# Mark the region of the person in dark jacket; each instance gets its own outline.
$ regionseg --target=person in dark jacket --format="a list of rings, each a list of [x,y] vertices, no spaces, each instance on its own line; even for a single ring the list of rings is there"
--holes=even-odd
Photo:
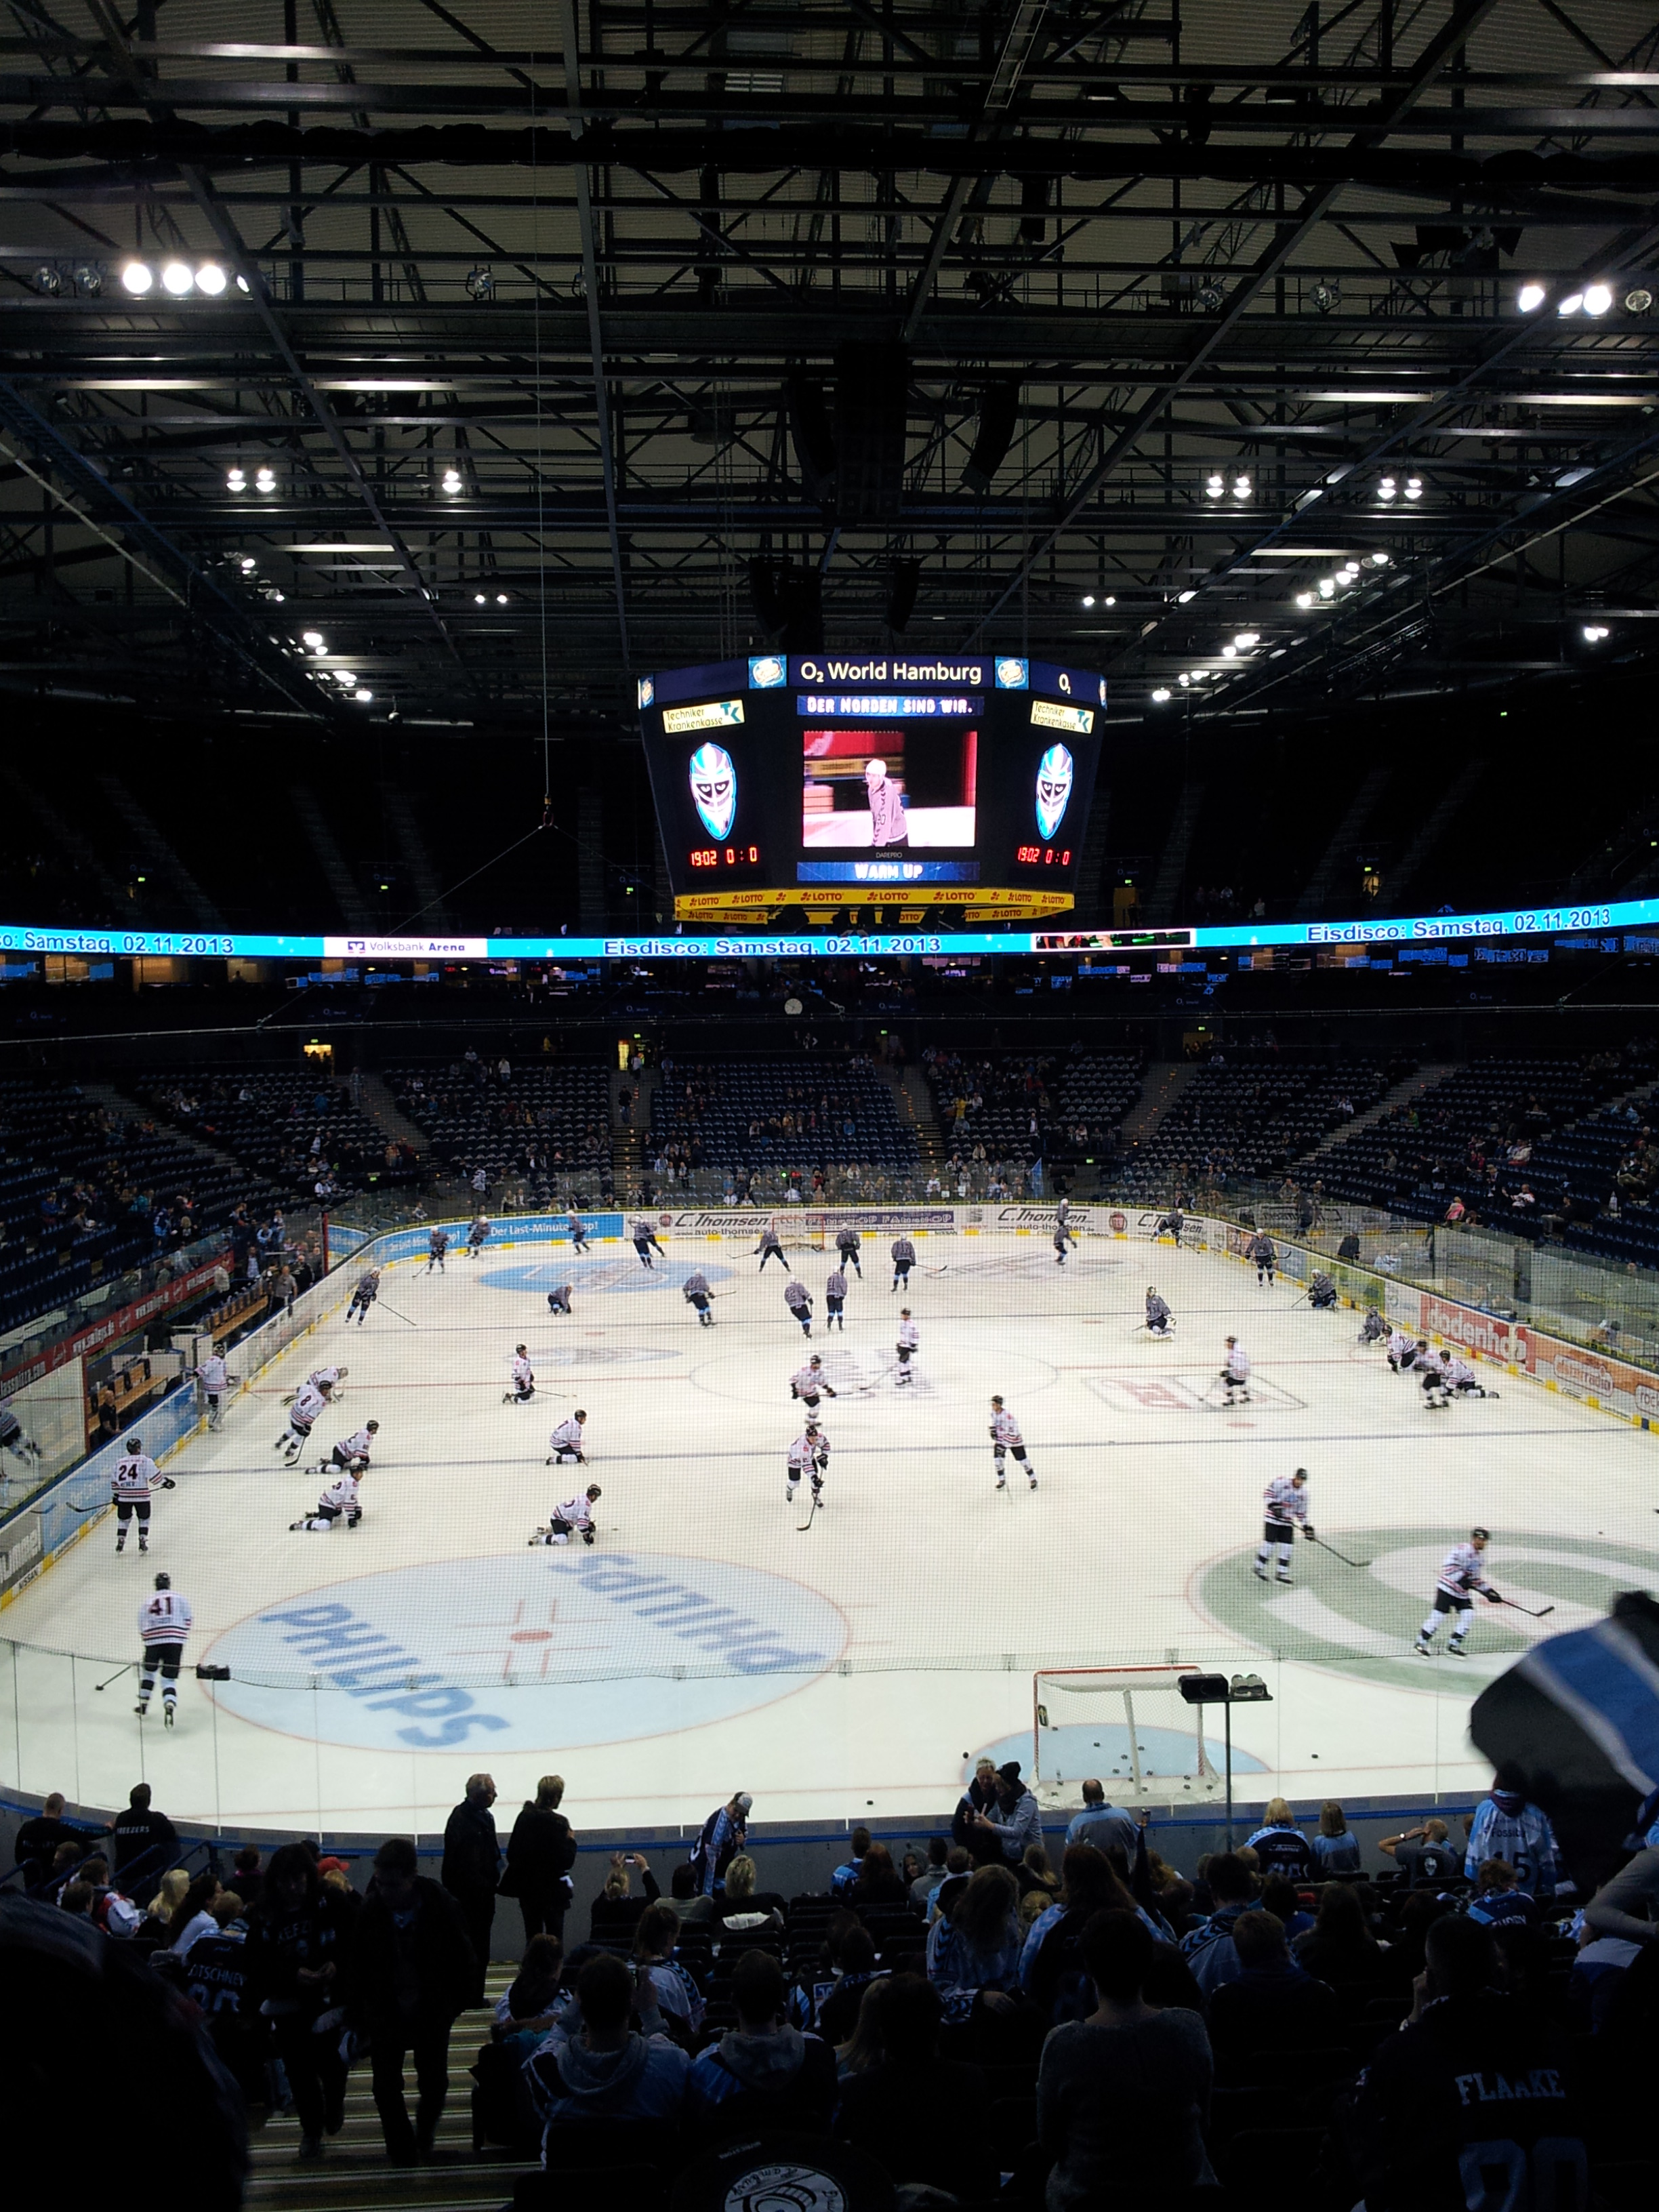
[[[660,1895],[659,1885],[642,1853],[612,1853],[602,1893],[593,1900],[590,1909],[590,1940],[597,1944],[631,1938],[648,1905],[656,1902]],[[629,1868],[639,1872],[643,1887],[637,1896],[631,1893]]]
[[[1283,1923],[1269,1912],[1253,1910],[1242,1914],[1232,1929],[1242,1973],[1210,1993],[1208,2009],[1209,2038],[1218,2067],[1237,2076],[1257,2075],[1276,2064],[1276,2053],[1332,2048],[1341,2040],[1342,2021],[1334,1991],[1303,1970],[1289,1955]]]
[[[785,2017],[786,1983],[781,1966],[768,1951],[750,1950],[741,1958],[732,1976],[732,1992],[738,2022],[693,2061],[690,2076],[690,2105],[694,2124],[705,2136],[720,2141],[750,2133],[826,2134],[836,2103],[836,2066],[833,2045],[791,2025]]]
[[[441,1878],[443,1888],[457,1901],[476,1963],[475,1982],[468,2001],[472,2006],[483,2003],[501,1865],[501,1849],[491,1808],[497,1796],[492,1777],[481,1771],[468,1778],[464,1801],[453,1810],[446,1825]]]
[[[162,1875],[173,1865],[178,1856],[178,1837],[170,1820],[152,1809],[152,1792],[148,1784],[138,1784],[130,1792],[129,1809],[118,1815],[112,1829],[115,1886],[140,1905],[146,1905],[159,1888]]]
[[[976,1763],[975,1774],[952,1814],[951,1837],[951,1845],[967,1850],[975,1863],[1002,1863],[1001,1839],[989,1833],[981,1823],[990,1816],[997,1802],[995,1765],[988,1758],[981,1757]]]
[[[337,2021],[349,1958],[353,1917],[344,1901],[322,1885],[312,1854],[304,1843],[283,1845],[272,1856],[259,1905],[249,1914],[246,1960],[249,1996],[271,2024],[276,2045],[287,2073],[301,2128],[301,2158],[321,2156],[324,2134],[336,2134],[343,2123],[346,2068],[340,2057]],[[337,2019],[333,2027],[319,2026],[330,2014]]]
[[[44,1800],[41,1813],[23,1822],[17,1830],[14,1847],[15,1865],[22,1870],[23,1887],[31,1891],[45,1879],[58,1847],[66,1842],[74,1842],[79,1849],[84,1849],[93,1835],[108,1834],[106,1828],[80,1827],[64,1820],[65,1800],[60,1793],[52,1793]]]
[[[382,1844],[375,1857],[374,1880],[356,1925],[350,1981],[352,2012],[370,2036],[374,2094],[391,2162],[408,2166],[432,2147],[447,2086],[449,2036],[455,2017],[470,2004],[480,1972],[459,1905],[440,1884],[418,1875],[416,1847],[407,1838],[392,1838]],[[404,2074],[405,2054],[413,2057],[419,2097],[412,2128],[404,2096]]]
[[[1265,1808],[1264,1824],[1248,1838],[1247,1847],[1255,1851],[1263,1879],[1281,1875],[1294,1881],[1307,1881],[1318,1874],[1319,1869],[1311,1846],[1295,1822],[1287,1802],[1276,1796]]]
[[[539,1779],[534,1801],[526,1801],[514,1824],[507,1848],[506,1870],[501,1884],[501,1893],[517,1896],[523,1918],[526,1942],[544,1932],[562,1939],[570,1892],[566,1877],[575,1862],[576,1844],[568,1822],[559,1809],[564,1790],[563,1778],[553,1774]]]
[[[899,1973],[872,1984],[860,2014],[857,2042],[871,2047],[873,2063],[843,2077],[835,2131],[846,2141],[873,2156],[898,2185],[927,2185],[967,2203],[988,2201],[997,2194],[1000,2176],[985,2119],[988,2106],[985,2078],[979,2068],[941,2058],[938,2050],[944,2008],[938,1992],[921,1976]]]

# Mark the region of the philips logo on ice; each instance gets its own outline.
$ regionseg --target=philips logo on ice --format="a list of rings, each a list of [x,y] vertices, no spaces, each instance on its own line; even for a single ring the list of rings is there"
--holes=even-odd
[[[1065,817],[1074,781],[1074,760],[1068,748],[1061,743],[1050,746],[1039,762],[1036,782],[1035,802],[1036,817],[1040,836],[1045,842],[1053,838]]]
[[[414,1566],[331,1583],[245,1619],[215,1642],[208,1658],[231,1669],[212,1694],[228,1711],[253,1724],[372,1751],[535,1751],[648,1738],[742,1715],[784,1697],[838,1662],[848,1638],[848,1622],[830,1600],[789,1577],[707,1559],[598,1550],[573,1556],[543,1551]]]
[[[689,764],[689,779],[692,799],[705,830],[719,842],[729,836],[735,817],[738,779],[734,762],[725,748],[708,741],[696,750]]]

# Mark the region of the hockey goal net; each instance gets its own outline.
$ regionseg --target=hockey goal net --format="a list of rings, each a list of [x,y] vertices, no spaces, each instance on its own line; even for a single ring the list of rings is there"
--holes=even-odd
[[[1179,1692],[1181,1676],[1202,1672],[1195,1664],[1176,1662],[1158,1667],[1041,1669],[1033,1677],[1033,1770],[1040,1794],[1076,1798],[1085,1779],[1097,1778],[1104,1784],[1109,1800],[1164,1803],[1208,1796],[1221,1790],[1223,1777],[1206,1735],[1203,1707],[1187,1704]]]
[[[777,1210],[770,1218],[785,1251],[823,1252],[826,1245],[826,1215],[823,1212],[799,1207],[791,1206]]]

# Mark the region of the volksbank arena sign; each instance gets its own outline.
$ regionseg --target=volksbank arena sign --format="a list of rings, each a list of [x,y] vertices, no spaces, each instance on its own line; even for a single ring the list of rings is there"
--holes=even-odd
[[[368,963],[517,962],[576,963],[811,957],[872,957],[908,955],[1040,954],[1087,959],[1097,955],[1289,948],[1325,949],[1469,945],[1531,938],[1585,935],[1585,950],[1659,952],[1659,897],[1573,907],[1540,907],[1414,917],[1366,917],[1353,921],[1000,932],[935,931],[471,938],[466,937],[292,935],[0,926],[0,967],[19,957],[194,957],[289,961],[332,959]],[[1635,932],[1635,940],[1596,935],[1607,932]]]

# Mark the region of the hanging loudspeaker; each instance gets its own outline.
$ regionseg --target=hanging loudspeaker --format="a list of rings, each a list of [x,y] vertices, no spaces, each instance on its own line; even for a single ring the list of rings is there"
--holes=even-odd
[[[920,584],[921,563],[916,558],[894,558],[890,564],[889,592],[883,620],[890,630],[902,634],[906,629],[915,606]]]
[[[965,488],[981,495],[987,493],[1012,442],[1018,424],[1021,388],[1017,381],[1003,381],[989,387],[981,403],[977,434],[962,479]]]

